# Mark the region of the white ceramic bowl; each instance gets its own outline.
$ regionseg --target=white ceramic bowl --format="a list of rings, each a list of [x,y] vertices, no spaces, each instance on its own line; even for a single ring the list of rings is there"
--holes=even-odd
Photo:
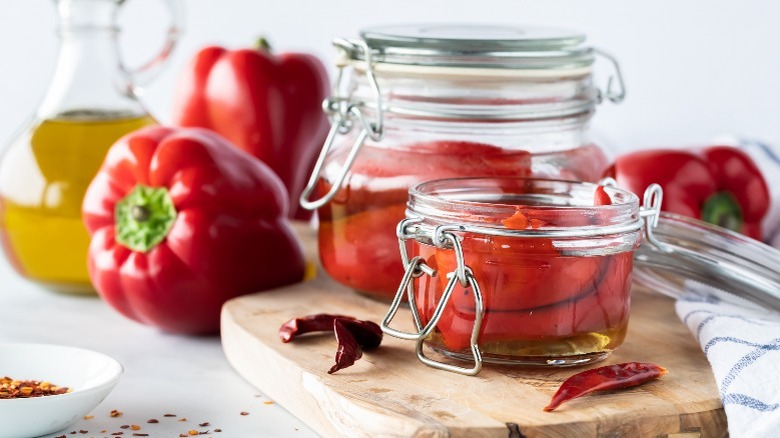
[[[0,344],[0,378],[5,376],[18,380],[37,380],[71,388],[72,392],[59,395],[17,399],[0,399],[0,438],[29,438],[56,432],[66,428],[90,412],[107,396],[117,383],[123,371],[122,365],[113,358],[91,350],[67,346],[40,344]]]

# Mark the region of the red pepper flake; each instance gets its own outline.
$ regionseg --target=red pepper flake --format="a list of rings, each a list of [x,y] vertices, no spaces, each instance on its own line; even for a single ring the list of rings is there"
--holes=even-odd
[[[132,437],[133,436],[150,436],[146,433],[133,433]]]
[[[162,416],[166,417],[176,417],[176,414],[173,414],[167,413]]]
[[[201,431],[200,430],[199,435],[204,435],[209,434],[209,430],[204,430],[206,431]]]
[[[222,430],[218,428],[213,430],[215,431],[213,432],[220,433],[222,432]]]
[[[206,427],[210,425],[210,423],[208,422],[203,422],[205,423],[200,423],[199,426],[202,427]]]
[[[274,403],[273,401],[267,400],[269,401],[264,401],[263,404],[268,405],[273,405]]]
[[[79,430],[79,433],[83,434],[87,434],[89,432],[86,430]]]
[[[114,418],[117,417],[121,417],[123,414],[124,413],[115,409],[110,412],[110,417]]]
[[[155,419],[150,419],[146,421],[148,422],[146,423],[154,424],[159,423],[159,420]]]
[[[244,411],[240,412],[241,417],[242,416],[246,416],[249,415],[249,412]]]
[[[292,341],[299,335],[311,332],[334,331],[338,345],[334,364],[328,372],[330,374],[353,365],[355,361],[361,358],[363,350],[370,350],[376,348],[380,345],[383,335],[380,327],[373,322],[360,320],[348,316],[328,314],[315,314],[300,318],[294,318],[284,323],[279,330],[280,339],[286,343]]]
[[[186,422],[187,420],[187,418],[182,418],[177,421],[181,422]]]
[[[67,436],[63,434],[64,435],[61,435],[54,438],[67,438]]]
[[[182,438],[186,438],[189,436],[186,434],[179,434],[179,437]]]
[[[110,435],[116,436],[119,436],[124,434],[124,432],[120,432],[122,431],[118,432],[115,432]]]
[[[102,434],[107,433],[107,430],[105,429],[103,430],[101,430],[100,433]]]
[[[565,380],[553,397],[549,405],[545,407],[543,411],[552,411],[565,402],[592,392],[618,389],[636,386],[662,376],[667,373],[666,369],[657,365],[648,363],[629,362],[605,366],[584,371],[574,375]]]
[[[86,420],[89,420],[94,418],[94,415],[87,415],[83,417],[85,421]]]
[[[46,396],[59,395],[72,392],[70,388],[54,385],[47,381],[27,380],[16,380],[6,376],[0,378],[0,399],[32,398]]]
[[[123,425],[119,427],[122,429],[126,429],[130,428],[130,425]]]

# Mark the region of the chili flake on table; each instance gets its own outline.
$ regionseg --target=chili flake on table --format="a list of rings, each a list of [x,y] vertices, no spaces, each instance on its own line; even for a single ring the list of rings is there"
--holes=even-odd
[[[72,392],[71,388],[54,385],[47,381],[27,380],[15,380],[7,376],[0,378],[0,399],[28,398],[45,396],[58,395]]]

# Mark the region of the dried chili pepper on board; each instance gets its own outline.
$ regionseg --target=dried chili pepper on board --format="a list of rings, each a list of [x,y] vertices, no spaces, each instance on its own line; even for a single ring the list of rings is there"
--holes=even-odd
[[[349,316],[329,314],[315,314],[300,318],[294,318],[282,324],[279,330],[280,339],[286,343],[295,339],[299,335],[312,332],[334,331],[338,346],[335,358],[336,362],[327,373],[331,374],[353,365],[355,361],[361,358],[363,350],[372,350],[380,345],[383,335],[380,327],[375,322],[360,320]]]
[[[635,386],[660,377],[668,372],[665,368],[649,363],[627,362],[591,369],[574,375],[565,380],[553,397],[549,405],[545,407],[543,411],[552,411],[565,402],[592,392],[611,390]]]
[[[363,321],[350,319],[336,318],[333,325],[338,347],[335,359],[336,362],[327,373],[332,374],[339,370],[353,365],[356,360],[361,358],[363,349],[370,350],[379,346],[383,336],[381,329],[378,325],[370,321]]]
[[[300,335],[311,332],[334,331],[334,320],[339,319],[354,320],[355,318],[343,315],[327,314],[314,314],[300,318],[293,318],[282,325],[279,330],[279,335],[281,340],[286,343],[290,342]]]

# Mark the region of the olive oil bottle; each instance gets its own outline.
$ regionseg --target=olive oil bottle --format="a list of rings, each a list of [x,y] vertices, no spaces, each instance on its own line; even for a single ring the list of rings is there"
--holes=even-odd
[[[124,135],[141,127],[156,123],[137,98],[138,81],[148,80],[169,55],[178,36],[176,0],[166,0],[175,23],[168,31],[168,40],[162,52],[151,62],[137,70],[132,70],[123,65],[118,54],[116,17],[123,0],[55,0],[59,15],[60,48],[55,72],[46,94],[31,123],[9,143],[0,162],[0,242],[8,260],[20,275],[53,290],[77,293],[94,293],[87,270],[88,235],[81,219],[81,206],[86,189],[98,171],[111,145]]]
[[[81,204],[88,185],[97,172],[110,146],[124,134],[155,122],[151,117],[129,115],[125,117],[109,114],[89,114],[84,112],[41,121],[29,134],[11,145],[0,166],[0,225],[3,247],[9,260],[21,275],[59,290],[76,292],[91,290],[86,263],[89,238],[81,219]]]

